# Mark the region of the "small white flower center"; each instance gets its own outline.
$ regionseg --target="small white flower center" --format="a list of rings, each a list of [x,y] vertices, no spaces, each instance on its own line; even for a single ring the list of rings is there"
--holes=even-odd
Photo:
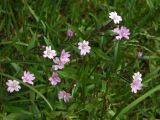
[[[29,81],[29,77],[27,75],[25,78],[26,81]]]
[[[10,86],[15,89],[17,85],[18,84],[14,83]]]
[[[82,49],[85,49],[86,47],[87,46],[83,44],[82,47]]]
[[[51,51],[49,49],[47,52],[47,55],[50,55],[51,53]]]

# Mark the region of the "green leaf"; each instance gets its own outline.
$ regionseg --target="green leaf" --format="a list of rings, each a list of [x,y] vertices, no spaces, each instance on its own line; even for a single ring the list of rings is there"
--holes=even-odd
[[[44,40],[47,46],[51,45],[50,44],[49,38],[48,40],[44,35]]]
[[[120,41],[115,41],[115,45],[114,54],[114,61],[116,70],[118,70],[120,68],[121,64],[120,65],[121,61],[121,54]]]
[[[7,112],[11,112],[15,113],[13,112],[18,113],[22,113],[28,115],[32,115],[32,113],[25,110],[19,107],[15,106],[11,106],[7,105],[5,108]]]
[[[59,75],[60,75],[64,78],[69,78],[70,79],[77,80],[78,76],[77,78],[76,72],[78,72],[74,69],[68,68],[66,68],[62,71],[58,71]]]
[[[98,48],[92,48],[92,49],[96,54],[96,55],[105,60],[109,60],[108,59],[107,55],[100,49]]]
[[[32,38],[28,45],[28,48],[27,49],[29,50],[35,47],[36,39],[36,33],[34,33]]]
[[[150,9],[153,9],[154,7],[152,0],[146,0],[146,2]]]
[[[38,23],[39,19],[38,17],[32,8],[27,4],[26,4],[29,10],[33,16],[36,20]]]
[[[160,71],[160,67],[158,67],[150,73],[148,74],[143,78],[145,84],[146,83],[147,83],[151,81],[152,79],[157,77],[158,76],[159,76],[158,72]]]

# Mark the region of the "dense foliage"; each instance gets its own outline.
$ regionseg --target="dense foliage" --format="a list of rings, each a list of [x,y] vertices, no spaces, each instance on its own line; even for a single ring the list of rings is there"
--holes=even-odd
[[[160,93],[159,95],[160,86],[160,4],[159,0],[0,0],[0,64],[0,120],[88,120],[104,120],[108,119],[125,120],[139,120],[144,119],[153,120],[160,117]],[[49,80],[54,70],[52,67],[53,63],[51,59],[44,58],[43,54],[47,45],[56,51],[58,57],[60,56],[63,49],[70,53],[70,61],[65,64],[64,68],[56,71],[61,81],[51,84]],[[123,18],[119,26],[126,26],[130,31],[129,40],[125,39],[117,40],[113,31],[118,25],[113,22],[109,17],[109,13],[115,11]],[[132,75],[139,71],[142,75],[142,89],[135,93],[131,91]],[[21,89],[12,93],[8,92],[6,82],[9,80],[15,80],[19,82]],[[77,43],[87,40],[91,49],[85,56],[81,54]],[[30,71],[35,77],[34,84],[29,84],[21,80],[25,71]],[[61,90],[62,94],[65,90],[68,94],[68,99],[60,100],[58,96]],[[73,35],[67,34],[67,30],[73,31]],[[138,54],[141,52],[142,56]],[[32,79],[33,75],[29,77]]]

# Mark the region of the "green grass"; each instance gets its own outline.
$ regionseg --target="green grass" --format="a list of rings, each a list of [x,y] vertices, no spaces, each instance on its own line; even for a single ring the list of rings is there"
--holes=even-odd
[[[160,17],[159,13],[160,9],[160,4],[159,0],[77,0],[79,1],[71,0],[1,0],[0,3],[0,87],[0,120],[87,120],[139,120],[146,118],[149,120],[160,119],[160,95],[159,93],[160,87]],[[48,80],[52,72],[51,68],[52,64],[50,60],[43,58],[43,45],[50,45],[59,53],[63,49],[71,53],[71,61],[64,69],[58,72],[62,82],[55,86],[51,85]],[[111,31],[116,26],[108,17],[109,12],[115,11],[122,16],[123,21],[120,25],[125,26],[131,30],[130,40],[123,40],[119,41],[115,40]],[[132,82],[132,77],[133,73],[138,71],[142,72],[143,84],[143,89],[136,94],[131,93],[130,83]],[[92,52],[84,57],[80,56],[77,44],[79,40],[89,40]],[[20,81],[22,89],[20,91],[11,94],[7,92],[6,80],[15,79]],[[26,69],[35,74],[36,78],[33,86],[26,84],[21,81],[21,77]],[[72,94],[73,98],[67,103],[58,100],[57,94],[63,89]],[[73,37],[69,39],[66,35],[67,29],[71,29],[77,34]],[[137,57],[137,50],[143,51],[143,57],[139,59]]]

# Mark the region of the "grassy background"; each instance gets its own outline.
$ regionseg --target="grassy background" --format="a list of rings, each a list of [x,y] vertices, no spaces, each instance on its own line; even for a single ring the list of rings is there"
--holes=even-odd
[[[160,94],[156,91],[160,90],[160,63],[160,4],[159,0],[77,0],[16,0],[1,0],[0,3],[0,87],[0,119],[5,120],[58,120],[65,119],[70,120],[74,119],[87,120],[119,119],[138,120],[145,118],[152,120],[156,118],[160,118]],[[59,54],[62,49],[65,49],[71,53],[71,61],[59,74],[63,81],[55,87],[51,86],[47,78],[52,74],[51,68],[52,62],[42,57],[43,50],[42,45],[51,45]],[[117,11],[122,17],[124,21],[120,24],[129,28],[131,32],[130,40],[126,41],[115,41],[110,31],[116,26],[108,19],[108,13],[112,11]],[[7,93],[5,82],[9,79],[21,79],[24,70],[28,70],[35,74],[36,78],[34,86],[30,86],[23,83],[22,88],[19,93],[11,94]],[[140,71],[143,75],[143,90],[136,94],[131,94],[130,84],[132,81],[132,76],[135,71]],[[81,57],[77,48],[77,42],[84,39],[89,40],[92,49],[90,54],[84,57]],[[58,92],[63,89],[73,94],[73,99],[68,103],[59,102],[57,96]],[[67,38],[66,33],[68,28],[73,30],[77,34],[72,38]],[[143,51],[143,58],[137,59],[137,51]]]

